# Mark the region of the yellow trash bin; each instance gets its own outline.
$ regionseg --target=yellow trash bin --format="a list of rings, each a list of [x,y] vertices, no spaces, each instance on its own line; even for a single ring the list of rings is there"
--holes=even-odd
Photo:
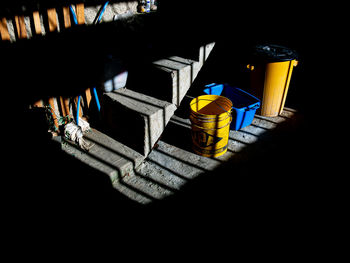
[[[287,95],[290,81],[293,69],[293,67],[297,65],[297,53],[293,50],[282,46],[274,45],[258,45],[255,46],[252,58],[252,63],[248,67],[251,71],[250,75],[251,83],[251,93],[253,95],[261,100],[261,106],[257,113],[263,116],[272,117],[278,116],[283,110]]]
[[[198,154],[207,157],[217,157],[222,155],[227,152],[230,126],[232,119],[231,113],[232,103],[228,98],[217,95],[202,95],[192,100],[190,104],[191,111],[190,116],[192,140],[192,149]]]

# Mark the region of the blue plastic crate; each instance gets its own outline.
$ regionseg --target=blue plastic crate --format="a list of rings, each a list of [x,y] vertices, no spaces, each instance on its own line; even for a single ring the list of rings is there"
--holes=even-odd
[[[211,83],[213,84],[205,85],[206,89],[203,90],[205,94],[212,95],[220,95],[228,98],[232,101],[233,105],[232,110],[232,120],[230,128],[234,130],[238,130],[251,124],[253,120],[256,111],[260,106],[260,100],[243,90],[236,87],[229,86],[228,84],[221,84]]]

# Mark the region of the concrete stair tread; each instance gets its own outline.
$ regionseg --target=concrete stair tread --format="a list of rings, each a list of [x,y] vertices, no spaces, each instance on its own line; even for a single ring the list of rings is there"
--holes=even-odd
[[[191,66],[194,63],[196,63],[196,61],[176,56],[172,56],[172,57],[161,59],[153,62],[154,65],[167,69],[172,70],[180,70],[185,67]]]
[[[187,65],[190,65],[194,63],[198,62],[198,61],[187,58],[185,58],[177,56],[172,56],[167,59],[169,59],[174,61],[177,62]]]
[[[131,85],[127,86],[132,90],[158,98],[179,106],[182,100],[197,76],[206,59],[207,59],[216,43],[213,42],[197,48],[198,59],[195,60],[175,55],[155,60],[150,64],[142,64],[134,69],[135,71],[131,76],[128,82]]]
[[[91,129],[91,131],[84,135],[84,139],[88,142],[94,144],[88,152],[81,149],[74,143],[64,138],[62,144],[62,149],[84,163],[110,176],[111,180],[114,181],[118,179],[118,175],[122,177],[130,173],[141,164],[145,157],[133,150],[96,129]]]
[[[104,125],[103,132],[93,129],[88,133],[84,135],[84,139],[93,144],[92,148],[87,152],[80,149],[76,144],[63,138],[62,149],[88,165],[104,173],[108,174],[113,182],[122,177],[128,174],[133,174],[134,169],[140,166],[144,159],[149,154],[160,137],[170,119],[173,117],[175,111],[184,97],[198,73],[200,69],[215,43],[199,48],[199,55],[200,61],[184,58],[177,56],[173,56],[155,61],[153,65],[160,68],[165,72],[171,73],[170,78],[171,82],[165,82],[164,89],[172,89],[172,97],[168,100],[157,98],[157,94],[152,93],[152,86],[149,85],[144,88],[151,92],[146,94],[143,90],[132,90],[128,88],[119,89],[112,92],[104,93],[102,100],[102,110],[101,114]],[[156,75],[152,81],[158,81]]]
[[[171,103],[157,99],[153,97],[140,93],[131,90],[126,88],[124,88],[108,93],[104,95],[116,100],[124,106],[135,111],[140,113],[144,115],[150,115],[161,109],[171,106]]]
[[[124,163],[132,161],[134,167],[138,167],[145,157],[138,153],[121,143],[101,132],[95,129],[91,129],[93,131],[88,133],[84,136],[85,140],[89,141],[95,144],[95,148],[102,148],[106,150],[111,151],[113,155],[118,156],[119,154],[120,158],[117,162],[119,163],[123,162]]]

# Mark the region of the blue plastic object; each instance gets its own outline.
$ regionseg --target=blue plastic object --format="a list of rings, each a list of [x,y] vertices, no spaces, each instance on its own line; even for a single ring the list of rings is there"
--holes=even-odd
[[[204,93],[211,95],[220,95],[228,98],[232,101],[233,105],[232,110],[232,121],[230,127],[233,130],[238,130],[251,124],[253,120],[256,111],[260,106],[260,100],[243,90],[239,88],[231,86],[227,84],[219,84],[213,83],[205,86]]]

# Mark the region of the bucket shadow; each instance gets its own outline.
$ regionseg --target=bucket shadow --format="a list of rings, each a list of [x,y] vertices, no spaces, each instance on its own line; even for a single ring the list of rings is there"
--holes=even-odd
[[[193,152],[192,147],[191,126],[186,126],[189,124],[183,124],[171,119],[168,124],[166,128],[166,130],[161,137],[161,140],[168,143],[169,144],[185,150],[189,152]],[[179,134],[181,134],[181,136],[179,139]]]

